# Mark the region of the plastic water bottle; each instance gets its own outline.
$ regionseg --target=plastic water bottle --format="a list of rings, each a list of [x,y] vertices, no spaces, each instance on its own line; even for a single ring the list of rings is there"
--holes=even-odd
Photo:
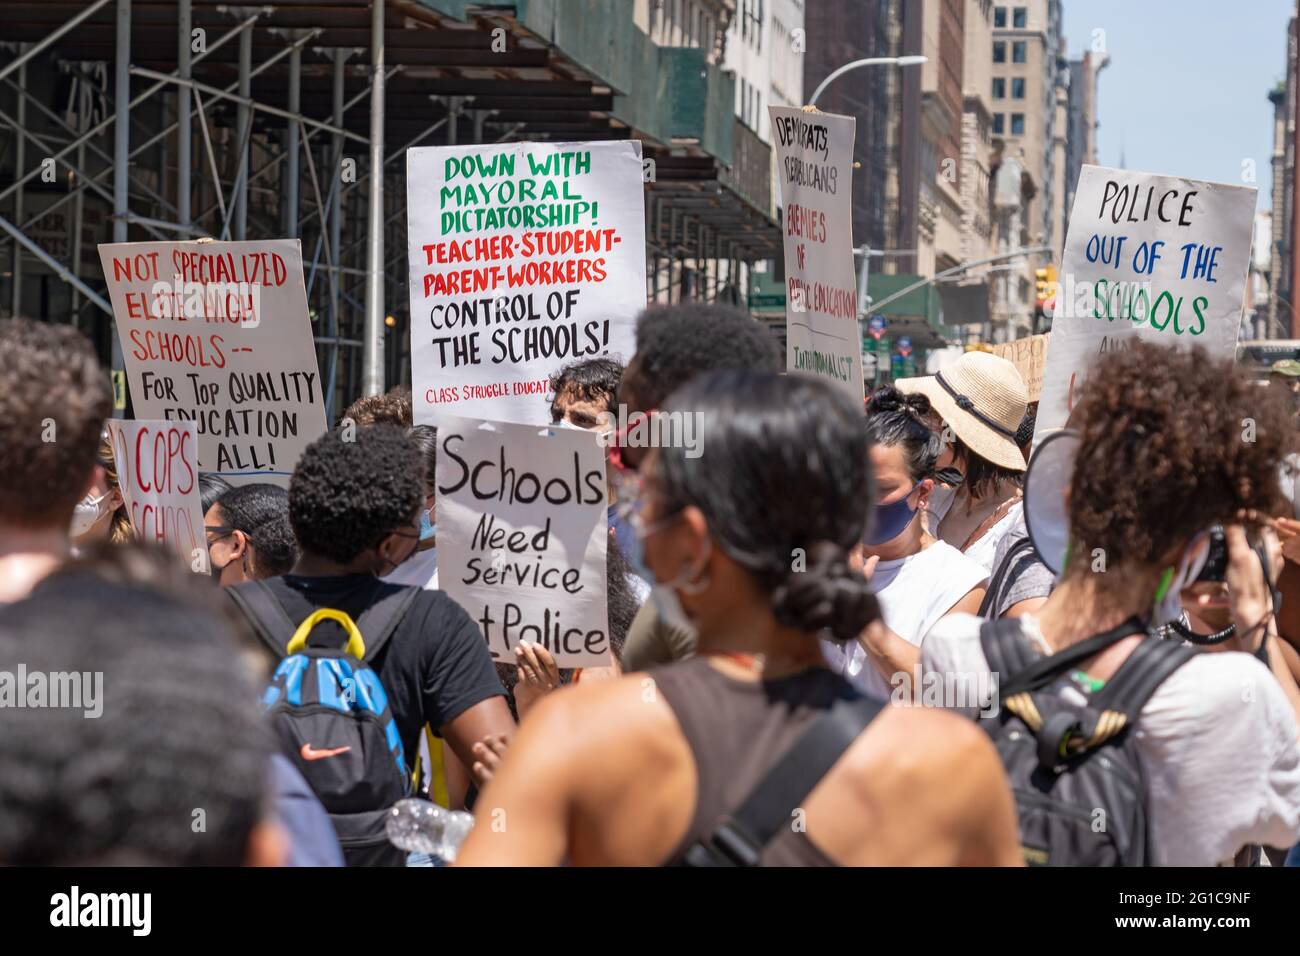
[[[462,811],[449,811],[426,800],[415,798],[400,800],[390,809],[386,822],[386,834],[393,845],[409,853],[424,853],[447,862],[454,861],[460,847],[475,823],[473,815]]]

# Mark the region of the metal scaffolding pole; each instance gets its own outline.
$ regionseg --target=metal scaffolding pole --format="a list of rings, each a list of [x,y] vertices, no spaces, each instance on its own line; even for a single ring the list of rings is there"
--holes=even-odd
[[[16,133],[15,166],[16,174],[21,176],[26,164],[26,96],[20,94],[17,98],[16,109],[17,113],[15,129]],[[22,268],[22,250],[20,244],[15,241],[12,260],[11,317],[21,316]],[[15,195],[14,217],[15,221],[21,223],[24,217],[24,191],[20,191]],[[18,71],[18,85],[22,91],[26,91],[26,65],[24,61]]]
[[[180,224],[188,228],[191,224],[191,179],[192,145],[191,88],[182,83],[178,88],[177,113],[177,217]],[[178,74],[183,81],[191,79],[191,58],[192,0],[179,0],[178,41]]]
[[[237,112],[237,124],[239,148],[234,206],[234,239],[245,240],[247,230],[248,172],[251,134],[252,110],[248,103],[251,98],[251,80],[252,30],[247,30],[240,34],[238,61],[239,95],[241,99]]]
[[[56,259],[29,238],[19,229],[2,216],[0,216],[0,228],[11,236],[31,254],[79,291],[98,307],[111,317],[113,313],[109,303]],[[114,335],[115,353],[120,360],[120,350],[116,346],[116,335]]]
[[[330,240],[329,252],[331,256],[329,278],[330,283],[329,334],[332,339],[325,394],[326,420],[332,424],[339,348],[340,322],[340,280],[337,269],[342,265],[340,252],[342,223],[341,168],[345,138],[338,134],[332,136],[333,158],[330,174],[334,181],[330,190],[329,230]],[[333,124],[342,129],[345,110],[345,64],[348,54],[345,50],[335,50],[333,61],[332,88]]]
[[[32,59],[54,44],[64,36],[107,5],[111,0],[99,0],[47,35],[39,42],[21,53],[19,57],[0,68],[0,79],[19,69]]]
[[[284,192],[286,205],[284,235],[295,239],[299,234],[299,162],[301,125],[296,122],[290,122],[287,131],[286,155],[287,159],[285,188]],[[301,71],[301,47],[295,46],[290,54],[289,71],[288,108],[291,113],[300,113]]]
[[[128,241],[129,183],[128,179],[130,79],[131,0],[117,0],[116,14],[114,103],[115,107],[114,150],[114,207],[113,238],[116,243]],[[111,336],[112,346],[111,368],[116,392],[119,383],[124,383],[124,365],[120,341],[116,332]],[[115,400],[114,417],[122,417],[125,413]]]
[[[384,391],[384,267],[383,155],[385,106],[384,97],[384,65],[385,39],[384,0],[371,0],[371,59],[370,72],[371,106],[369,156],[370,180],[369,189],[365,332],[364,336],[362,393],[366,395],[378,394]]]

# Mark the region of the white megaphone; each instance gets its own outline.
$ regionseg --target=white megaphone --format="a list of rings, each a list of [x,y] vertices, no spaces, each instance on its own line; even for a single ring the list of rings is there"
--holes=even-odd
[[[1023,511],[1029,538],[1041,561],[1059,578],[1065,566],[1069,539],[1069,519],[1064,491],[1070,483],[1081,436],[1076,430],[1065,428],[1045,436],[1033,450],[1024,481],[1024,500]]]

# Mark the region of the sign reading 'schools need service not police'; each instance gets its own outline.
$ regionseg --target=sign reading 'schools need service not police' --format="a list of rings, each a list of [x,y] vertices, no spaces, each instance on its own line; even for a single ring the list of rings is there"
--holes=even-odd
[[[1257,189],[1139,172],[1086,165],[1081,170],[1063,253],[1051,333],[1044,365],[1035,437],[1064,425],[1096,355],[1125,347],[1138,339],[1180,347],[1203,346],[1214,359],[1234,358],[1244,307]]]
[[[444,413],[539,425],[551,422],[547,397],[550,375],[575,361],[608,355],[626,362],[634,351],[634,318],[646,305],[646,274],[643,174],[640,142],[622,141],[413,148],[407,151],[409,284],[414,417],[420,423],[436,424]]]
[[[850,216],[852,156],[856,122],[850,117],[783,107],[769,107],[784,213],[784,251],[786,275],[787,371],[820,376],[847,390],[858,403],[863,399],[863,375]]]

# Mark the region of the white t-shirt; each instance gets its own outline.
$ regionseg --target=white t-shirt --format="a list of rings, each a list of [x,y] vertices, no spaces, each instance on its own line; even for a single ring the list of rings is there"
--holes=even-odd
[[[938,541],[916,554],[899,559],[878,561],[872,579],[873,589],[880,604],[883,621],[890,629],[913,645],[920,646],[936,622],[946,614],[971,590],[986,580],[989,575],[985,569],[945,542]],[[893,689],[867,659],[864,649],[856,641],[845,643],[822,641],[828,665],[864,692],[888,699]]]
[[[382,577],[385,582],[402,585],[414,585],[429,590],[438,590],[437,555],[437,547],[422,551],[418,551],[389,574]]]
[[[1255,844],[1285,848],[1300,840],[1300,735],[1292,708],[1270,671],[1257,659],[1245,653],[1200,653],[1168,677],[1144,707],[1134,733],[1137,753],[1147,779],[1148,813],[1154,860],[1158,865],[1206,866],[1229,862],[1244,845]],[[931,631],[922,649],[922,674],[971,675],[976,679],[990,671],[979,640],[980,617],[957,613],[941,621]],[[1034,616],[1015,618],[1044,653],[1050,652]],[[1072,703],[1085,703],[1082,693],[1064,676],[1054,688]]]
[[[986,575],[992,572],[995,553],[999,543],[1005,534],[1021,521],[1023,501],[1016,501],[1001,519],[965,550],[964,554],[984,567]],[[939,525],[953,504],[958,489],[937,485],[927,501],[924,521],[926,530],[931,536],[939,537]]]

